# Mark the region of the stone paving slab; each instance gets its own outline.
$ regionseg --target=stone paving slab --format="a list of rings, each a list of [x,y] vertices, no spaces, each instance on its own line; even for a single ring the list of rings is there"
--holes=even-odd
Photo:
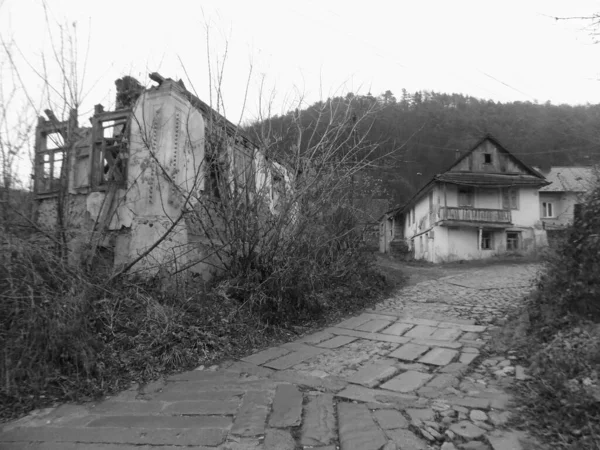
[[[178,428],[228,428],[231,424],[231,419],[227,417],[213,416],[159,416],[153,415],[149,416],[143,415],[111,415],[98,418],[87,424],[87,427],[104,427],[147,428],[167,428],[171,429]]]
[[[244,397],[243,402],[234,422],[231,430],[231,434],[242,436],[256,436],[264,434],[265,430],[266,421],[269,411],[269,406],[271,402],[271,396],[269,392],[248,392]]]
[[[261,365],[269,361],[281,357],[291,352],[283,348],[271,348],[266,350],[262,351],[241,359],[242,361],[250,363],[257,365]]]
[[[335,336],[331,335],[334,336],[330,339],[315,345],[319,347],[331,349],[340,347],[354,341],[359,338],[348,336]]]
[[[448,364],[458,355],[457,351],[449,349],[436,347],[431,350],[422,357],[419,361],[420,363],[440,366],[444,366]]]
[[[325,349],[311,347],[304,350],[299,351],[295,351],[279,358],[270,361],[264,364],[264,366],[270,368],[278,370],[288,369],[301,362],[311,358],[325,351]]]
[[[241,401],[240,399],[224,401],[220,400],[183,401],[171,403],[165,406],[162,412],[163,414],[180,415],[225,415],[234,415],[237,411],[240,405]]]
[[[405,323],[401,322],[397,322],[386,328],[380,331],[384,334],[389,334],[397,336],[401,336],[402,335],[407,331],[414,327],[414,325],[412,324]]]
[[[14,442],[43,442],[64,444],[69,442],[86,443],[98,443],[140,445],[148,444],[157,445],[170,445],[191,446],[195,445],[216,446],[224,442],[227,435],[227,430],[220,428],[179,428],[175,429],[163,428],[134,428],[112,427],[93,428],[53,427],[27,427],[13,430],[0,434],[0,446],[10,449]]]
[[[389,356],[395,358],[407,361],[413,361],[429,350],[429,346],[420,345],[412,343],[407,343],[402,346],[390,354]]]
[[[274,370],[240,360],[241,361],[231,361],[221,365],[222,369],[228,372],[233,372],[242,375],[254,375],[263,378],[269,377],[274,371]]]
[[[455,340],[463,333],[462,330],[455,328],[439,328],[429,337],[434,340],[451,341]]]
[[[373,319],[355,328],[358,331],[373,332],[377,332],[391,325],[392,321],[388,320],[378,319]]]
[[[397,410],[389,409],[383,409],[381,410],[376,410],[373,414],[381,428],[385,430],[401,428],[408,428],[409,424],[405,417]]]
[[[315,389],[323,390],[329,392],[337,392],[346,387],[347,382],[339,378],[334,376],[318,377],[297,371],[288,369],[289,370],[276,371],[271,378],[277,381],[281,381],[294,384],[299,386],[308,387]]]
[[[429,374],[415,371],[407,371],[393,378],[387,382],[381,385],[381,388],[403,393],[408,393],[416,390],[433,377]]]
[[[353,375],[347,378],[347,381],[351,382],[351,383],[363,385],[367,387],[375,387],[381,381],[391,377],[397,373],[399,369],[387,363],[380,363],[369,364],[363,367]]]
[[[320,331],[303,337],[295,342],[310,344],[317,344],[323,341],[325,341],[334,337],[335,336],[330,333],[329,333],[322,331]]]
[[[412,324],[417,325],[421,325],[433,327],[437,327],[439,323],[438,321],[429,319],[411,317],[407,317],[402,319],[403,322]]]
[[[438,329],[433,326],[425,325],[417,325],[407,332],[403,336],[412,338],[425,339],[430,338],[433,333]]]
[[[246,391],[233,384],[231,388],[237,387],[237,390],[225,390],[203,391],[193,390],[189,392],[185,390],[171,391],[172,392],[166,391],[160,392],[153,395],[153,400],[157,400],[163,402],[201,401],[225,401],[230,400],[236,397],[241,397]]]
[[[350,385],[342,391],[337,393],[335,396],[341,398],[367,403],[394,406],[392,405],[400,404],[406,407],[414,406],[419,400],[417,396],[399,393],[397,392],[381,389],[372,389],[356,385]]]
[[[430,339],[412,339],[411,342],[420,345],[424,345],[432,347],[442,347],[454,349],[460,349],[465,344],[462,342],[449,341],[445,341]]]
[[[380,450],[387,443],[387,439],[381,430],[374,422],[366,405],[361,404],[343,403],[338,403],[338,417],[340,446],[341,450]]]
[[[337,324],[336,326],[339,328],[348,328],[353,329],[373,319],[372,315],[362,314],[362,315],[348,319]]]
[[[304,419],[301,432],[300,444],[304,446],[310,446],[327,445],[333,442],[337,438],[336,427],[336,421],[334,413],[334,400],[333,395],[327,394],[312,396],[308,396],[308,400],[304,407]]]
[[[265,450],[294,450],[296,447],[295,441],[290,432],[286,430],[276,429],[267,429],[265,435],[264,446]]]
[[[373,340],[384,342],[395,343],[405,343],[410,341],[412,339],[402,336],[396,336],[387,334],[379,333],[373,333],[354,330],[337,328],[338,327],[332,327],[327,329],[327,331],[337,335],[351,336],[364,339]]]
[[[285,428],[300,425],[301,421],[302,407],[303,398],[301,393],[294,385],[288,384],[281,384],[277,389],[273,402],[269,425],[275,428]]]
[[[479,356],[478,353],[468,353],[462,352],[464,353],[461,353],[459,358],[459,362],[465,364],[469,364]]]
[[[414,450],[427,450],[428,447],[424,441],[415,435],[412,431],[405,429],[397,429],[393,430],[386,430],[386,433],[389,438],[392,439],[401,450],[407,449]]]
[[[49,442],[38,443],[24,442],[14,442],[5,447],[0,442],[0,450],[156,450],[157,446],[155,444],[141,445],[94,443],[68,442],[53,443]],[[158,446],[160,450],[181,450],[187,448],[178,445],[176,446],[169,445],[163,446]],[[215,447],[199,446],[194,446],[193,450],[215,450]]]

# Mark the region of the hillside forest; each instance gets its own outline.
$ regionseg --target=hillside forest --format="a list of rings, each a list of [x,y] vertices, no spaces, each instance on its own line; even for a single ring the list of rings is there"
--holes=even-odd
[[[371,162],[364,173],[379,183],[377,194],[368,196],[389,199],[390,207],[404,203],[432,176],[446,169],[456,157],[458,152],[465,152],[487,133],[493,135],[511,152],[528,164],[542,167],[561,165],[591,165],[600,162],[600,105],[577,105],[525,102],[519,101],[504,103],[475,98],[467,95],[420,91],[411,94],[404,89],[398,98],[389,90],[379,96],[350,94],[316,103],[301,111],[297,110],[267,119],[269,131],[282,137],[279,148],[282,152],[293,143],[294,133],[290,133],[294,119],[299,119],[306,134],[313,132],[325,107],[333,109],[338,105],[350,106],[358,115],[368,119],[361,121],[360,131],[372,146],[369,155]],[[252,124],[246,129],[252,134],[265,127],[265,122]]]

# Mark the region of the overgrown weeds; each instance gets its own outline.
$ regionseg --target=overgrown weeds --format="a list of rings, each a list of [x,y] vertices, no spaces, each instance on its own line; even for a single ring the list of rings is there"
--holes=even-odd
[[[527,311],[530,321],[528,346],[524,349],[528,353],[532,380],[517,387],[523,408],[523,417],[529,425],[529,429],[539,434],[551,448],[587,450],[600,448],[600,386],[598,375],[600,368],[600,275],[600,185],[591,194],[574,223],[554,253],[547,257],[545,273],[540,277],[537,291],[533,294]]]
[[[100,275],[93,276],[66,264],[56,256],[51,243],[4,236],[0,268],[0,418],[6,419],[54,402],[87,400],[125,388],[133,382],[143,383],[169,373],[216,362],[224,358],[237,357],[275,341],[287,339],[343,313],[357,309],[374,300],[383,287],[382,278],[369,267],[369,255],[365,253],[358,259],[364,264],[362,271],[352,270],[329,284],[310,285],[313,266],[299,266],[284,277],[276,272],[267,277],[230,278],[223,276],[206,289],[190,278],[178,280],[177,289],[165,288],[164,280],[135,280],[123,278],[107,284]],[[294,265],[281,264],[288,269]]]

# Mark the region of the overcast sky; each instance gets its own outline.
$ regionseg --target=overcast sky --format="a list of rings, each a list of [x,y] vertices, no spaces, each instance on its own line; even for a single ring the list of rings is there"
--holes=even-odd
[[[202,99],[209,101],[208,49],[214,62],[223,59],[226,41],[229,45],[224,73],[223,93],[228,117],[236,122],[241,114],[246,83],[252,68],[245,119],[250,120],[256,117],[261,80],[264,75],[263,99],[275,93],[276,112],[281,112],[301,95],[309,102],[350,91],[377,95],[388,89],[400,97],[401,89],[457,92],[498,101],[516,100],[561,103],[600,103],[600,44],[595,45],[580,21],[556,21],[551,17],[588,15],[600,10],[598,1],[506,0],[501,2],[456,0],[414,1],[380,1],[357,2],[332,0],[293,2],[282,0],[173,0],[160,2],[129,0],[84,1],[80,0],[47,0],[53,20],[77,24],[81,70],[88,36],[90,48],[84,87],[90,91],[85,104],[89,108],[96,103],[111,104],[114,94],[114,79],[128,73],[146,84],[148,72],[157,71],[166,77],[182,78],[189,88],[191,83]],[[5,40],[13,37],[20,50],[35,67],[41,67],[39,55],[51,51],[40,0],[4,0],[0,13],[0,32]],[[24,79],[33,87],[35,77],[25,74]],[[207,25],[210,40],[207,46]]]

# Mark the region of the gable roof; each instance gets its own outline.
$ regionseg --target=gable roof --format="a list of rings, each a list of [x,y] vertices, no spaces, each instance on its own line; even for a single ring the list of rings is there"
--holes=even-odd
[[[550,168],[549,172],[545,174],[546,178],[550,184],[541,188],[539,192],[586,192],[591,189],[594,181],[597,177],[593,167],[569,166],[556,166]]]
[[[522,161],[506,149],[494,136],[488,133],[484,136],[466,152],[453,162],[443,173],[450,171],[453,167],[457,165],[466,158],[472,153],[482,144],[486,141],[489,141],[505,153],[515,162],[527,171],[531,175],[544,179],[544,175]]]
[[[421,196],[425,192],[437,181],[461,185],[495,188],[508,187],[516,185],[537,186],[543,186],[549,184],[541,173],[519,159],[511,153],[494,137],[488,133],[466,152],[454,161],[445,171],[435,175],[405,204],[387,211],[385,215],[403,212],[414,204]],[[498,173],[450,172],[453,167],[457,165],[471,154],[486,140],[491,142],[502,151],[509,155],[509,157],[529,173],[526,175],[506,174]]]

